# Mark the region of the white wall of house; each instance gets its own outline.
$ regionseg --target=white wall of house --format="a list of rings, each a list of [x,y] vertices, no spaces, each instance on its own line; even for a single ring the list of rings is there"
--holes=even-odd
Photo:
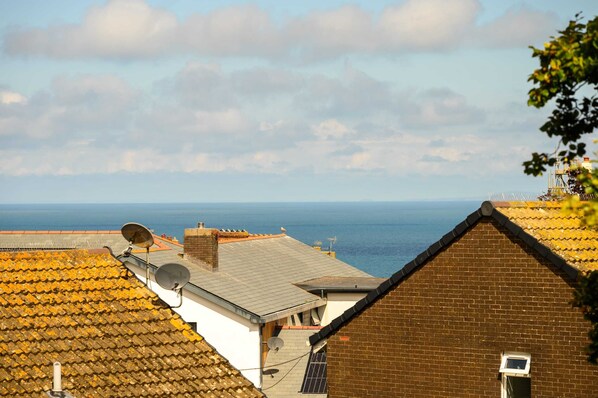
[[[197,322],[197,332],[212,346],[257,387],[261,388],[260,369],[260,334],[259,325],[253,324],[248,320],[205,299],[185,290],[181,307],[173,309],[187,322]],[[150,289],[156,293],[159,297],[171,306],[178,306],[180,300],[173,291],[163,289],[152,279],[150,283]],[[145,271],[135,268],[135,274],[141,281],[145,282]]]
[[[366,293],[327,293],[327,302],[321,321],[321,326],[326,326],[333,320],[355,304],[361,299],[366,296]]]

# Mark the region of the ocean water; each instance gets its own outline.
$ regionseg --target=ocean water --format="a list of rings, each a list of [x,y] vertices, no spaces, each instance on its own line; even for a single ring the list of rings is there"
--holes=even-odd
[[[470,201],[444,202],[383,202],[301,203],[230,203],[164,204],[48,204],[0,205],[0,230],[118,230],[126,222],[138,222],[153,230],[157,234],[166,234],[182,239],[184,228],[195,227],[200,220],[208,227],[235,229],[244,229],[252,233],[280,233],[280,228],[284,227],[289,235],[309,245],[320,240],[324,248],[328,248],[329,238],[337,237],[333,246],[338,258],[375,276],[388,277],[397,271],[462,221],[482,203]]]

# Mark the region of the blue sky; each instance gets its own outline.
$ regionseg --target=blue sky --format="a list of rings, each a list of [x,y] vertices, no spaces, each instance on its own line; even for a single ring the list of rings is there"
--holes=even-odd
[[[111,0],[107,1],[25,1],[0,1],[0,185],[0,203],[79,202],[199,202],[481,199],[542,193],[548,179],[523,176],[521,164],[535,150],[552,150],[555,145],[537,130],[549,111],[526,107],[527,77],[536,66],[528,45],[540,46],[580,11],[588,18],[598,14],[597,1],[494,1],[460,0],[241,2]]]

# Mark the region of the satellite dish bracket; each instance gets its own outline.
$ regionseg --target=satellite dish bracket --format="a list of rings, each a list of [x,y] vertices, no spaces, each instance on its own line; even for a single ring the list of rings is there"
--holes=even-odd
[[[169,306],[171,305],[167,306],[172,309],[176,308],[180,308],[182,305],[183,300],[182,287],[181,287],[177,289],[173,289],[177,294],[177,295],[179,298],[179,304],[176,306]]]

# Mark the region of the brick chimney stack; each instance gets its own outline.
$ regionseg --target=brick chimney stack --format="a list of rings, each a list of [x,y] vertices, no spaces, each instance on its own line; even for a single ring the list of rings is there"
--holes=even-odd
[[[198,223],[198,228],[187,228],[184,232],[184,251],[185,257],[191,260],[199,260],[208,265],[210,270],[214,271],[218,269],[218,230],[203,227],[203,223]]]

